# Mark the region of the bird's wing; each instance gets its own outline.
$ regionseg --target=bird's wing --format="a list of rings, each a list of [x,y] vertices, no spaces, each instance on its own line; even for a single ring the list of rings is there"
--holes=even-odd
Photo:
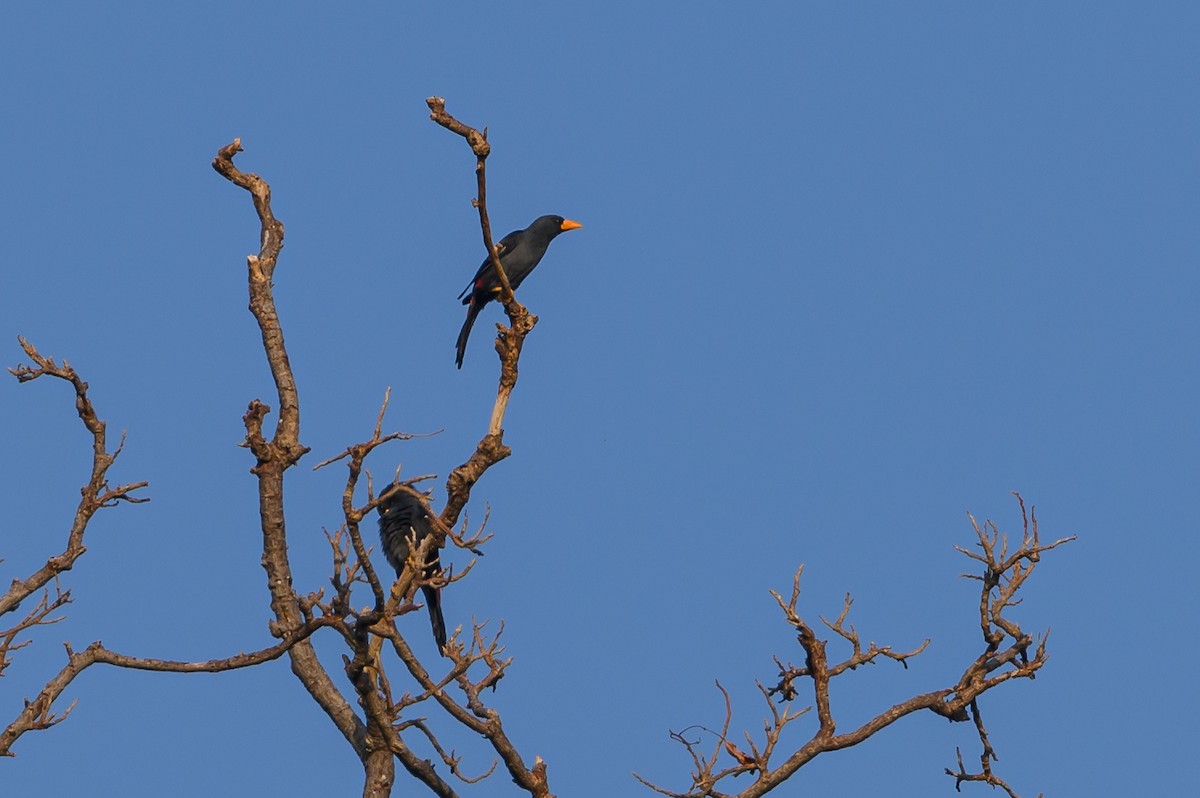
[[[466,304],[470,301],[467,298],[470,293],[474,291],[482,278],[491,271],[491,256],[485,258],[477,271],[470,284],[456,298]],[[521,231],[516,231],[507,235],[496,244],[498,256],[502,258],[506,255],[513,242],[514,236]]]

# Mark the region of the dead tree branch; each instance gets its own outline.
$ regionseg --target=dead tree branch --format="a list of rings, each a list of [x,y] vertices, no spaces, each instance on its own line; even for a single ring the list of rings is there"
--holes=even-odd
[[[0,676],[3,676],[5,670],[11,662],[11,653],[25,647],[31,643],[31,638],[17,642],[20,635],[36,627],[51,625],[61,620],[64,616],[50,618],[51,614],[71,601],[70,590],[63,590],[56,580],[55,585],[55,598],[51,600],[48,588],[44,590],[34,607],[16,624],[0,632]]]
[[[253,666],[279,658],[292,647],[323,627],[335,625],[340,619],[328,616],[309,619],[293,638],[255,652],[238,654],[227,658],[193,662],[134,657],[111,651],[98,641],[91,644],[83,651],[75,652],[69,644],[65,645],[68,661],[55,677],[49,680],[34,699],[26,701],[23,711],[0,734],[0,756],[14,756],[10,748],[26,732],[48,729],[65,719],[75,706],[74,702],[59,714],[53,711],[54,702],[77,676],[92,665],[105,664],[128,669],[176,673],[221,672]]]
[[[90,479],[81,491],[82,496],[69,532],[67,547],[63,553],[49,559],[44,567],[27,580],[15,580],[0,601],[0,615],[14,611],[26,597],[55,579],[55,596],[52,600],[47,589],[36,604],[17,624],[0,633],[0,674],[8,664],[10,654],[30,641],[17,642],[18,636],[30,629],[58,622],[51,614],[71,601],[70,591],[61,588],[56,580],[86,551],[84,539],[88,524],[99,509],[113,506],[120,501],[139,503],[149,500],[131,495],[135,491],[148,485],[145,481],[112,487],[107,480],[107,472],[120,454],[124,441],[111,453],[106,448],[106,423],[97,416],[87,393],[88,386],[65,360],[60,366],[50,357],[44,356],[24,338],[19,338],[22,348],[37,366],[19,366],[10,370],[21,383],[52,375],[69,383],[74,387],[78,415],[93,437],[93,460]],[[133,657],[110,651],[97,641],[78,653],[67,644],[68,662],[0,733],[0,756],[12,756],[11,747],[25,732],[50,728],[66,718],[75,704],[56,714],[53,704],[79,673],[94,664],[106,664],[118,667],[169,672],[215,672],[250,666],[277,658],[318,629],[337,619],[308,617],[292,636],[275,645],[257,652],[201,662],[185,662]]]
[[[275,620],[271,625],[272,634],[286,641],[305,626],[300,600],[293,589],[284,515],[284,473],[309,450],[299,441],[300,415],[298,391],[285,346],[282,329],[274,301],[272,281],[284,241],[284,225],[272,214],[270,186],[256,174],[241,172],[233,163],[234,156],[243,149],[239,139],[220,149],[213,163],[215,171],[250,193],[261,224],[259,254],[247,256],[249,307],[259,326],[264,349],[276,388],[280,417],[270,441],[263,434],[263,419],[270,409],[258,399],[252,401],[244,418],[247,435],[245,444],[258,461],[251,471],[258,478],[259,512],[263,541],[263,564]],[[377,785],[376,791],[366,790],[364,794],[386,795],[381,786],[391,787],[393,766],[390,751],[368,744],[368,729],[336,687],[308,641],[301,641],[288,650],[293,672],[351,745],[365,765],[367,786]]]
[[[498,684],[512,659],[503,659],[498,635],[486,640],[481,626],[475,626],[469,642],[452,635],[445,651],[451,667],[442,677],[434,677],[416,655],[395,622],[396,617],[414,609],[411,597],[423,578],[421,567],[406,567],[387,592],[366,560],[366,549],[359,527],[363,519],[395,491],[407,491],[427,508],[427,497],[413,487],[421,478],[391,484],[374,497],[368,482],[367,503],[359,508],[352,502],[369,454],[391,438],[381,432],[386,398],[370,439],[350,447],[336,459],[346,459],[348,474],[343,496],[343,513],[350,542],[334,546],[341,554],[335,556],[335,593],[344,593],[355,580],[368,582],[376,603],[369,609],[350,612],[345,636],[353,654],[345,658],[346,671],[372,728],[389,729],[385,741],[405,769],[439,795],[454,795],[453,789],[439,779],[428,763],[416,757],[402,734],[412,729],[430,744],[455,777],[470,784],[484,777],[463,775],[460,757],[446,752],[430,722],[407,719],[408,714],[426,702],[434,702],[451,720],[489,741],[499,759],[484,771],[489,775],[501,762],[517,785],[538,798],[552,798],[546,782],[545,763],[539,759],[529,768],[506,733],[498,713],[485,705],[481,693]],[[481,532],[469,538],[457,534],[427,509],[434,530],[409,557],[412,564],[425,563],[429,548],[451,539],[457,546],[476,552],[486,539]],[[420,691],[396,698],[376,641],[387,642]],[[458,581],[470,571],[470,566],[444,581]],[[478,666],[485,670],[477,678],[469,675]],[[450,689],[456,685],[463,698],[455,698]]]
[[[469,498],[471,489],[487,469],[510,455],[511,451],[503,442],[503,420],[511,394],[517,382],[519,358],[525,338],[537,323],[537,317],[529,313],[515,298],[493,241],[486,203],[486,159],[490,153],[486,129],[482,133],[456,119],[445,110],[445,100],[439,97],[429,97],[426,102],[431,111],[431,119],[466,140],[476,157],[477,196],[473,202],[479,213],[481,230],[485,246],[502,287],[499,299],[503,304],[509,320],[508,328],[498,325],[496,348],[502,364],[497,395],[487,433],[467,462],[454,469],[447,481],[447,503],[440,518],[447,527],[454,527]]]
[[[433,747],[455,776],[462,778],[458,757],[446,754],[431,725],[402,717],[416,705],[432,700],[462,725],[488,739],[516,783],[537,798],[550,798],[543,761],[528,768],[506,735],[497,713],[483,704],[479,692],[498,683],[510,661],[500,659],[497,640],[484,643],[478,627],[470,647],[450,638],[450,673],[436,681],[419,662],[393,620],[412,609],[412,590],[428,577],[418,568],[406,568],[389,592],[370,561],[360,523],[394,490],[410,491],[425,507],[426,498],[412,487],[415,480],[394,484],[374,497],[368,474],[367,503],[357,507],[354,498],[367,456],[384,443],[407,436],[382,433],[386,397],[371,438],[318,465],[345,459],[349,472],[342,499],[344,526],[329,538],[334,555],[333,594],[327,602],[320,593],[302,599],[292,590],[282,512],[282,474],[308,450],[299,444],[299,404],[271,291],[271,280],[283,241],[283,228],[270,211],[270,188],[258,176],[241,174],[231,162],[241,145],[237,141],[220,151],[213,167],[227,178],[251,192],[262,224],[262,251],[249,258],[251,309],[259,323],[282,414],[270,441],[262,430],[268,407],[255,400],[246,416],[247,446],[255,454],[264,540],[264,566],[267,570],[277,633],[286,634],[310,618],[330,618],[350,649],[342,663],[363,714],[361,718],[338,693],[304,641],[290,648],[293,670],[355,747],[366,772],[364,795],[387,795],[395,778],[393,760],[437,795],[454,796],[454,789],[412,750],[401,731],[412,730]],[[469,499],[470,488],[489,467],[509,455],[499,423],[516,378],[521,339],[535,321],[507,294],[506,311],[517,334],[503,334],[501,384],[489,434],[481,441],[469,460],[450,475],[447,506],[439,517],[428,513],[435,530],[410,557],[423,563],[432,546],[443,547],[447,538],[473,550],[486,539],[481,532],[470,538],[453,532],[461,511]],[[444,115],[448,127],[465,136],[476,153],[479,195],[476,201],[486,246],[495,257],[486,210],[486,181],[482,162],[488,151],[485,136]],[[393,690],[374,639],[388,640],[421,692],[393,700]],[[373,598],[370,608],[355,609],[351,593],[356,584],[366,585]],[[461,704],[451,697],[446,688],[456,683],[466,697]],[[487,670],[479,679],[467,675],[477,663]],[[440,584],[463,577],[469,568],[454,577],[434,577]]]
[[[118,502],[142,503],[150,500],[133,496],[133,492],[148,486],[149,482],[143,481],[112,487],[108,484],[107,473],[120,454],[124,443],[124,437],[113,452],[107,450],[105,422],[98,417],[87,393],[88,385],[64,359],[60,366],[50,357],[44,356],[23,337],[18,337],[19,344],[35,366],[19,365],[8,370],[22,383],[30,382],[47,375],[68,382],[74,388],[76,409],[80,419],[92,436],[92,465],[89,479],[83,487],[63,552],[51,558],[36,572],[25,580],[14,580],[0,599],[0,616],[13,611],[26,597],[45,586],[60,574],[71,569],[77,559],[85,553],[84,536],[91,519],[100,509],[115,506]]]
[[[1018,795],[990,768],[996,757],[979,712],[979,698],[988,691],[1014,679],[1032,679],[1047,661],[1046,633],[1036,640],[1005,612],[1020,603],[1016,596],[1040,560],[1041,554],[1074,539],[1069,536],[1044,545],[1039,538],[1036,515],[1029,513],[1018,495],[1023,522],[1021,543],[1010,552],[1007,540],[990,521],[981,526],[971,519],[979,551],[955,548],[983,566],[983,575],[963,575],[982,582],[978,613],[984,646],[954,685],[914,696],[885,710],[855,729],[839,734],[830,695],[830,680],[884,657],[908,667],[908,660],[924,652],[930,640],[904,653],[871,642],[864,648],[855,627],[846,623],[853,602],[848,594],[835,621],[820,620],[850,647],[850,655],[837,663],[829,660],[826,644],[797,611],[803,565],[796,572],[789,600],[772,591],[787,623],[794,629],[804,656],[803,664],[785,664],[777,659],[778,682],[770,689],[760,687],[773,715],[765,724],[765,739],[760,747],[747,732],[748,754],[726,739],[731,710],[726,692],[726,719],[717,749],[709,756],[698,753],[694,742],[675,732],[670,735],[684,746],[693,761],[692,786],[683,792],[669,791],[635,774],[640,781],[660,793],[677,798],[755,798],[767,794],[820,754],[858,745],[907,715],[926,709],[953,721],[973,721],[982,748],[980,773],[968,773],[958,754],[958,771],[946,770],[960,788],[963,782],[981,782],[1004,789],[1013,798]],[[770,761],[783,729],[814,706],[818,727],[810,739],[779,763]],[[742,773],[755,773],[755,781],[736,793],[717,791],[719,782]],[[805,683],[813,705],[795,712],[789,709],[802,692]],[[735,765],[717,769],[722,749],[733,758]],[[782,711],[773,704],[772,697],[780,699]]]
[[[19,365],[8,370],[23,384],[47,376],[65,381],[74,388],[76,413],[92,437],[92,463],[88,480],[81,490],[81,496],[68,532],[66,546],[60,554],[50,557],[42,567],[25,579],[14,579],[0,599],[0,617],[15,612],[26,598],[40,589],[42,594],[33,608],[12,626],[0,632],[0,676],[11,662],[11,654],[31,643],[30,639],[20,640],[21,636],[39,627],[55,623],[62,618],[50,616],[71,601],[70,590],[61,588],[59,580],[87,550],[84,541],[90,521],[100,509],[112,507],[121,502],[142,503],[150,500],[133,494],[149,485],[146,481],[111,486],[106,475],[122,451],[124,436],[113,452],[107,449],[106,423],[98,417],[88,394],[88,385],[64,358],[60,366],[52,357],[42,355],[32,343],[18,336],[21,347],[34,365]],[[0,732],[0,755],[10,755],[11,744],[30,728],[47,728],[63,720],[70,713],[70,708],[55,715],[50,704],[62,690],[49,695],[44,692],[33,714],[28,704],[20,717]],[[48,586],[53,579],[55,595],[51,599]],[[23,721],[28,716],[30,725]]]

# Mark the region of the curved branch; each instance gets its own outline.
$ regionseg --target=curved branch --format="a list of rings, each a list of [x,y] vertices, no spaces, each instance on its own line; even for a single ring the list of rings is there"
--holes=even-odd
[[[455,720],[468,729],[484,737],[499,756],[514,783],[535,798],[555,798],[548,788],[546,763],[539,757],[535,757],[534,765],[529,767],[505,732],[499,713],[483,704],[480,692],[498,683],[511,660],[498,660],[497,656],[501,650],[495,638],[485,644],[477,626],[474,635],[478,650],[468,653],[452,642],[446,653],[454,664],[449,673],[439,681],[434,680],[392,623],[378,625],[373,631],[391,642],[393,649],[410,674],[425,692],[418,700],[430,697]],[[467,675],[471,666],[480,660],[489,666],[489,672],[473,683]],[[454,699],[444,687],[455,681],[466,696],[465,706]]]
[[[1037,641],[1003,613],[1020,602],[1015,596],[1038,564],[1041,554],[1073,539],[1063,538],[1044,546],[1039,540],[1036,517],[1020,502],[1024,526],[1020,545],[1010,552],[1007,541],[990,521],[981,526],[971,519],[981,553],[959,548],[961,552],[983,565],[983,575],[965,575],[982,583],[978,606],[984,650],[969,663],[956,685],[916,695],[881,712],[847,733],[838,734],[828,691],[830,680],[884,657],[907,665],[907,660],[925,651],[929,641],[905,653],[871,643],[864,649],[856,629],[846,622],[853,601],[848,594],[835,621],[820,620],[852,648],[849,658],[833,664],[827,659],[826,642],[819,639],[797,611],[803,565],[796,570],[790,601],[771,591],[806,656],[803,667],[785,665],[776,658],[780,679],[773,689],[760,688],[767,699],[778,695],[785,705],[782,715],[772,705],[772,719],[766,724],[766,742],[760,751],[747,734],[752,754],[746,754],[721,737],[739,766],[713,773],[717,754],[707,759],[696,753],[693,743],[674,733],[672,737],[683,744],[695,763],[690,790],[676,794],[637,776],[644,784],[662,793],[680,798],[704,798],[727,795],[716,790],[716,784],[728,776],[754,769],[758,779],[731,797],[760,798],[793,776],[802,767],[821,754],[858,745],[904,717],[925,709],[958,723],[973,719],[982,748],[980,773],[967,772],[958,753],[958,770],[945,769],[960,788],[963,782],[980,782],[1004,789],[1013,798],[1016,792],[993,772],[990,764],[996,757],[980,714],[978,698],[985,692],[1014,679],[1033,678],[1047,661],[1046,636]],[[768,762],[784,726],[808,710],[792,713],[787,707],[798,695],[796,680],[811,679],[819,725],[812,737],[773,769]],[[726,700],[726,726],[731,710]]]
[[[76,677],[92,665],[105,664],[122,668],[173,673],[221,672],[253,666],[276,659],[323,627],[339,624],[341,619],[326,616],[311,619],[286,640],[256,652],[239,654],[225,658],[194,662],[176,661],[128,656],[107,649],[97,640],[82,651],[76,652],[67,644],[68,662],[55,677],[49,680],[33,700],[27,701],[23,710],[0,734],[0,756],[12,756],[11,747],[26,732],[47,729],[60,722],[70,714],[75,704],[58,714],[53,713],[53,704]]]
[[[109,487],[106,474],[121,452],[125,437],[112,453],[106,449],[106,423],[98,417],[88,395],[88,385],[64,359],[60,367],[52,357],[44,356],[23,337],[18,336],[18,341],[26,354],[37,366],[32,367],[21,364],[8,370],[21,383],[30,382],[46,375],[69,382],[74,389],[78,416],[92,436],[92,466],[88,482],[84,485],[68,535],[66,547],[62,553],[52,557],[36,572],[24,580],[14,580],[0,599],[0,615],[13,611],[28,596],[45,586],[58,575],[72,568],[76,560],[85,553],[84,536],[91,519],[100,509],[113,506],[118,502],[142,503],[150,500],[130,494],[149,485],[144,481]]]
[[[309,450],[299,442],[300,419],[298,394],[273,296],[272,280],[283,243],[284,225],[272,215],[270,186],[256,174],[240,172],[231,159],[243,149],[237,139],[220,149],[212,165],[217,172],[251,194],[261,225],[260,252],[247,257],[250,309],[260,328],[263,346],[277,390],[280,412],[274,435],[269,441],[262,432],[263,420],[270,408],[258,400],[252,401],[244,418],[247,434],[246,444],[258,460],[252,471],[258,479],[259,513],[263,539],[263,562],[275,620],[271,633],[285,638],[303,627],[304,616],[292,584],[292,574],[288,557],[283,495],[285,471]],[[303,641],[288,650],[293,672],[366,764],[370,755],[366,743],[366,728],[319,661],[310,643]]]
[[[486,129],[482,132],[459,121],[446,111],[444,97],[431,97],[426,100],[433,121],[466,139],[476,157],[477,196],[474,202],[480,217],[480,225],[485,247],[502,287],[500,297],[509,320],[509,327],[499,327],[496,346],[501,362],[501,371],[497,394],[487,432],[467,462],[454,469],[447,481],[447,502],[440,519],[448,527],[455,526],[461,511],[469,499],[471,489],[487,469],[509,456],[512,452],[503,442],[503,420],[509,400],[518,378],[518,364],[524,340],[537,323],[537,317],[529,313],[515,298],[493,241],[486,203],[486,159],[490,153]]]

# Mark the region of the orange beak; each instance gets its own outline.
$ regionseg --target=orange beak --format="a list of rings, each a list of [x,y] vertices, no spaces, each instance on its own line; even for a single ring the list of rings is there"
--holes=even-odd
[[[582,228],[582,224],[576,221],[568,219],[566,219],[562,222],[560,230],[564,232],[575,229]]]

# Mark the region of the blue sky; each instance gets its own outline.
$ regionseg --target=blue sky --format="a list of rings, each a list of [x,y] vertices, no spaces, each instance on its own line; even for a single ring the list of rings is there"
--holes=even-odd
[[[216,149],[241,136],[240,166],[268,178],[288,234],[275,289],[302,400],[302,440],[314,450],[288,480],[290,546],[298,588],[319,588],[331,568],[322,529],[337,526],[343,470],[310,467],[369,434],[386,387],[394,389],[388,429],[437,434],[376,452],[375,473],[447,474],[485,430],[497,371],[487,338],[500,310],[484,312],[460,373],[452,364],[461,290],[480,261],[471,155],[462,141],[427,121],[426,96],[443,95],[452,114],[490,130],[489,205],[498,234],[555,212],[586,225],[558,240],[519,296],[539,316],[505,426],[514,456],[485,476],[468,511],[497,534],[472,577],[445,592],[449,626],[503,618],[513,666],[494,699],[523,754],[544,756],[560,796],[645,794],[629,771],[682,790],[690,764],[667,730],[721,721],[720,679],[735,699],[734,728],[760,730],[765,711],[753,685],[800,652],[769,595],[806,562],[802,612],[834,616],[847,590],[863,637],[903,647],[934,641],[908,671],[882,663],[836,684],[834,711],[846,728],[902,698],[950,684],[979,645],[959,546],[972,540],[966,512],[1018,531],[1017,489],[1038,509],[1044,535],[1080,540],[1046,557],[1016,616],[1031,629],[1053,628],[1050,663],[1037,680],[988,695],[983,706],[1004,776],[1024,795],[1182,794],[1193,735],[1197,529],[1197,302],[1200,12],[1194,4],[760,3],[754,4],[469,4],[26,4],[8,9],[0,32],[5,178],[0,192],[3,364],[22,361],[16,334],[78,367],[111,431],[129,431],[114,481],[150,480],[150,504],[102,512],[89,532],[89,552],[65,578],[77,603],[17,657],[0,685],[0,716],[6,723],[63,661],[62,640],[146,656],[199,660],[267,646],[267,600],[241,415],[253,397],[275,402],[245,293],[245,255],[258,247],[250,200],[209,168]],[[22,738],[0,776],[13,795],[44,789],[130,795],[343,794],[361,789],[359,763],[281,662],[241,672],[199,677],[91,669],[67,693],[80,704],[66,724]],[[90,453],[64,384],[0,382],[2,580],[27,575],[62,547]],[[914,716],[863,746],[815,761],[778,793],[950,795],[954,746],[975,760],[971,728]],[[491,762],[473,739],[447,731],[476,773]],[[412,615],[413,639],[433,656],[422,616]],[[500,775],[469,795],[507,794]],[[335,672],[340,652],[333,641],[318,648]]]

